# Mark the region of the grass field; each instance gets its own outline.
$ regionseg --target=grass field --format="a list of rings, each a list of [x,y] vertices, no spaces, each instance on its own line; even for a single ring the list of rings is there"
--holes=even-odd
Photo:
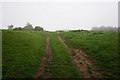
[[[36,73],[38,69],[40,62],[44,57],[43,57],[45,53],[46,43],[46,37],[48,37],[49,35],[50,41],[51,55],[52,57],[51,64],[44,64],[45,68],[48,68],[49,71],[47,72],[50,74],[51,78],[82,78],[80,71],[75,67],[75,65],[72,60],[69,53],[64,46],[59,40],[58,37],[58,33],[54,32],[29,32],[15,31],[3,30],[2,33],[2,68],[3,66],[2,72],[3,78],[33,78],[33,77]],[[110,75],[106,75],[106,76],[111,77],[116,76],[114,77],[118,77],[118,73],[120,73],[118,69],[118,49],[120,49],[120,46],[118,46],[118,34],[115,32],[87,32],[84,31],[80,32],[64,32],[60,33],[65,40],[65,42],[73,48],[81,49],[84,50],[87,55],[88,55],[96,61],[97,66],[110,73]]]
[[[32,77],[35,73],[39,64],[40,60],[40,59],[42,56],[44,52],[45,40],[45,38],[43,34],[42,33],[38,33],[24,32],[6,31],[3,31],[2,34],[3,34],[2,37],[3,42],[2,43],[2,57],[3,65],[2,63],[3,71],[3,78],[10,77],[15,78],[13,77],[18,78],[27,78]]]
[[[53,78],[81,78],[79,70],[78,72],[74,65],[71,59],[69,54],[65,48],[64,48],[63,44],[60,44],[62,43],[58,40],[57,33],[52,33],[50,34],[51,42],[52,55],[53,53],[52,57],[53,55],[52,65],[50,65],[50,70],[52,71],[50,71],[52,75]]]
[[[118,65],[119,71],[118,69],[119,73],[119,78],[120,76],[120,66],[119,61],[120,63],[120,31],[118,34]]]
[[[107,71],[113,75],[111,76],[110,74],[109,77],[116,76],[118,77],[118,71],[119,73],[118,68],[118,33],[114,32],[86,32],[82,31],[84,32],[65,32],[61,33],[63,37],[66,41],[66,43],[70,45],[70,46],[74,48],[78,48],[83,50],[85,51],[87,55],[91,56],[97,63],[97,65],[106,71]]]
[[[29,32],[25,32],[7,31],[3,31],[3,48],[2,46],[3,52],[3,57],[2,55],[3,61],[3,78],[9,78],[7,77],[14,78],[32,78],[32,77],[36,72],[38,68],[39,62],[42,57],[43,56],[46,42],[45,38],[46,36],[50,36],[50,46],[52,50],[52,65],[46,65],[47,69],[48,67],[50,71],[49,71],[52,78],[81,78],[80,73],[75,67],[72,61],[68,52],[67,51],[58,39],[57,34],[55,33],[49,33]]]
[[[0,78],[2,78],[2,30],[0,30]]]

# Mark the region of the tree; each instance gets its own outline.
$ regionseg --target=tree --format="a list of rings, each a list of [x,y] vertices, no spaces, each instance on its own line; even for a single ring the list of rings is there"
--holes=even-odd
[[[14,25],[10,24],[12,25],[8,25],[8,29],[11,30],[12,30]]]
[[[20,27],[16,27],[12,30],[20,31],[24,30]]]
[[[27,31],[32,31],[33,29],[33,28],[32,24],[28,23],[27,23],[24,29]]]
[[[39,26],[35,26],[34,30],[37,31],[44,31],[44,29],[43,28]]]

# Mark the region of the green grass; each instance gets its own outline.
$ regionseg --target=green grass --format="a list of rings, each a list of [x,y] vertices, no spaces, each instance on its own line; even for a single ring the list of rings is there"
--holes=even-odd
[[[0,80],[2,77],[2,30],[0,30]]]
[[[118,34],[118,61],[119,63],[120,61],[120,31]],[[120,64],[118,63],[119,71],[118,69],[119,73],[119,77],[120,75]]]
[[[45,42],[45,38],[43,33],[29,32],[25,32],[9,31],[2,31],[2,63],[3,63],[2,65],[3,69],[1,70],[3,70],[2,74],[3,78],[32,78],[34,74],[35,74],[37,69],[39,65],[40,59],[42,56],[44,52]]]
[[[46,36],[50,36],[50,46],[52,50],[52,63],[51,65],[47,64],[45,65],[48,69],[49,67],[51,77],[54,78],[81,78],[80,73],[76,68],[71,59],[69,54],[65,48],[64,47],[62,43],[58,40],[57,35],[56,33],[42,32],[30,32],[12,31],[3,31],[2,44],[3,45],[2,48],[3,52],[2,53],[2,59],[3,65],[2,63],[3,71],[3,78],[32,78],[34,74],[35,76],[36,70],[37,70],[40,63],[40,60],[43,56],[46,42],[45,38]]]
[[[12,31],[7,31],[3,30],[2,33],[2,68],[3,66],[2,72],[3,78],[9,78],[7,77],[13,78],[11,77],[20,78],[32,78],[38,68],[40,61],[40,60],[43,56],[46,42],[45,38],[46,36],[50,36],[50,46],[52,50],[52,63],[51,65],[47,64],[46,66],[49,66],[46,68],[49,68],[51,77],[54,78],[81,78],[80,72],[78,71],[73,63],[69,53],[67,51],[61,42],[58,40],[57,33],[41,32],[32,32]],[[103,70],[107,71],[112,74],[112,75],[117,76],[119,70],[118,69],[118,49],[120,49],[120,46],[118,46],[118,34],[114,32],[64,32],[62,33],[61,33],[63,37],[66,41],[66,43],[70,45],[74,48],[79,48],[85,50],[86,54],[87,54],[96,61],[98,66],[102,68]]]
[[[105,70],[106,71],[107,71],[113,75],[118,77],[118,72],[119,74],[118,67],[118,33],[116,32],[86,32],[82,31],[84,32],[65,32],[61,33],[63,37],[66,41],[66,43],[70,45],[74,48],[78,48],[83,49],[86,53],[87,54],[92,57],[95,61],[96,60],[98,66]],[[111,76],[109,75],[109,77],[113,77]]]
[[[58,40],[57,33],[52,33],[48,34],[50,35],[51,42],[50,40],[51,43],[50,43],[52,51],[52,57],[53,57],[52,61],[52,65],[49,65],[51,74],[53,78],[81,78],[79,71],[75,68],[75,66],[72,61],[70,55],[65,48],[62,43]]]

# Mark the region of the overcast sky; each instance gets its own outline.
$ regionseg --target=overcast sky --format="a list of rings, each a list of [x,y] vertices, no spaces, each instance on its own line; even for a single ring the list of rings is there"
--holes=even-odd
[[[0,26],[2,28],[7,28],[7,25],[12,24],[17,27],[24,27],[24,25],[28,22],[29,22],[34,26],[40,25],[41,26],[46,30],[50,30],[67,29],[91,29],[91,27],[96,26],[103,26],[101,25],[108,26],[117,26],[118,24],[118,3],[116,2],[71,2],[73,3],[65,2],[5,2],[0,4],[0,14],[0,19],[2,22]]]

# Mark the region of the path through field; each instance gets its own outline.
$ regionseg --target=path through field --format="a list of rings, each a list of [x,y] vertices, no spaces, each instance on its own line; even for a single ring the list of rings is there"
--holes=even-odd
[[[60,79],[65,78],[69,79],[72,78],[72,79],[76,78],[81,80],[82,78],[84,79],[89,78],[93,79],[94,77],[95,79],[102,78],[119,78],[118,72],[119,73],[117,62],[118,56],[117,57],[118,50],[117,46],[118,40],[117,33],[111,32],[88,32],[84,31],[80,32],[62,32],[58,34],[57,32],[29,32],[9,30],[5,30],[4,32],[3,30],[3,43],[2,49],[3,54],[2,59],[3,64],[2,65],[3,68],[2,73],[2,78],[25,78],[40,79],[48,79],[53,78]]]
[[[100,74],[100,70],[99,72],[97,67],[95,67],[94,63],[83,51],[78,49],[74,49],[70,47],[68,47],[66,43],[65,44],[64,39],[61,39],[63,38],[59,35],[58,34],[58,38],[67,50],[71,56],[72,59],[75,65],[78,69],[78,71],[79,69],[82,74],[84,79],[85,78],[102,78],[103,77],[101,73]]]
[[[72,59],[76,67],[82,74],[83,78],[101,78],[103,77],[101,73],[97,67],[95,66],[94,61],[91,60],[84,52],[84,51],[77,49],[76,49],[69,47],[68,46],[65,42],[63,38],[59,35],[58,36],[58,40],[60,40],[60,41],[64,46],[65,48],[71,56]],[[44,54],[43,58],[42,58],[38,69],[35,75],[34,76],[35,80],[37,77],[37,79],[42,78],[50,78],[51,73],[50,72],[50,71],[47,65],[51,64],[52,60],[51,62],[52,58],[50,44],[50,37],[47,37],[46,40],[45,54]]]
[[[37,79],[40,78],[50,78],[49,68],[47,68],[47,64],[51,64],[50,63],[52,59],[51,52],[50,43],[50,39],[51,38],[47,37],[46,42],[45,53],[41,61],[40,62],[39,68],[38,69],[36,73],[33,78]]]

